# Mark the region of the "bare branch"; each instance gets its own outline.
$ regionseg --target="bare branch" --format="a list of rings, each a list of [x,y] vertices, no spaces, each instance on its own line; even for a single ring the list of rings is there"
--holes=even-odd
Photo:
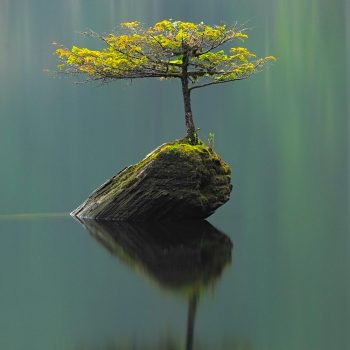
[[[222,81],[213,81],[205,84],[199,85],[189,88],[189,91],[191,91],[195,89],[202,88],[208,86],[220,84],[241,80],[248,78],[248,76],[246,77],[238,78]]]

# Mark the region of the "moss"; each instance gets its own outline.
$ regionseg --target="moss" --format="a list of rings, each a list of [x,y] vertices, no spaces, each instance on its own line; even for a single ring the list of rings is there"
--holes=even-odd
[[[227,201],[232,188],[230,184],[230,168],[214,151],[202,142],[193,145],[183,140],[178,140],[173,142],[161,145],[136,164],[126,168],[113,177],[93,193],[82,205],[72,212],[73,215],[90,218],[104,218],[120,220],[135,220],[143,221],[152,219],[156,220],[169,218],[174,219],[203,218],[212,214],[215,209]]]
[[[194,152],[202,153],[203,152],[209,152],[209,148],[206,145],[202,144],[193,145],[185,143],[174,143],[172,144],[166,145],[163,149],[163,151],[168,152],[177,152],[181,153],[190,154]]]
[[[220,162],[219,164],[223,166],[225,170],[230,168],[228,165],[222,161],[215,151],[214,151],[201,141],[195,145],[189,144],[186,139],[182,139],[169,143],[165,144],[159,147],[149,154],[142,160],[138,163],[129,167],[130,168],[125,169],[125,173],[118,179],[122,188],[126,188],[133,185],[137,180],[138,171],[148,165],[159,157],[163,154],[170,155],[173,153],[182,158],[189,158],[193,157],[198,161],[201,154],[206,156],[210,155],[211,160],[216,160]]]
[[[221,163],[220,157],[210,148],[204,143],[200,141],[195,145],[188,143],[186,139],[182,140],[178,140],[172,143],[167,144],[162,147],[157,154],[156,157],[163,153],[168,154],[175,154],[181,158],[190,158],[194,157],[197,161],[204,157],[208,158],[212,161],[218,161]]]

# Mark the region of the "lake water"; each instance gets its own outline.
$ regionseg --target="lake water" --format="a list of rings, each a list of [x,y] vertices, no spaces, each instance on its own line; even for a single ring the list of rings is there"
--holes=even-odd
[[[349,140],[349,66],[350,50],[349,1],[301,0],[231,1],[105,0],[98,2],[78,0],[0,0],[0,300],[0,350],[77,349],[191,349],[321,350],[350,348]],[[212,23],[240,21],[251,27],[246,47],[262,55],[275,55],[279,60],[269,68],[246,81],[195,91],[193,97],[194,117],[202,139],[207,140],[210,131],[215,133],[215,149],[232,167],[233,190],[231,200],[204,223],[193,225],[118,226],[77,222],[68,214],[95,188],[120,169],[137,161],[161,143],[182,137],[184,133],[183,110],[179,82],[139,81],[113,84],[99,88],[89,85],[77,86],[67,79],[54,79],[43,73],[43,69],[54,69],[56,63],[51,42],[94,46],[94,42],[81,37],[76,32],[91,28],[98,32],[108,32],[120,22],[135,19],[150,25],[164,17]]]

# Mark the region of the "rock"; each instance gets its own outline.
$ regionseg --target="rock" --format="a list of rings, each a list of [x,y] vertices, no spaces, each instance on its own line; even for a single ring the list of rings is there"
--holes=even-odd
[[[127,167],[109,180],[89,196],[86,201],[70,214],[80,218],[85,218],[124,221],[158,221],[165,220],[169,221],[199,219],[205,218],[214,213],[216,209],[228,201],[232,186],[230,182],[230,168],[214,151],[202,143],[194,145],[177,141],[161,145],[137,164]]]

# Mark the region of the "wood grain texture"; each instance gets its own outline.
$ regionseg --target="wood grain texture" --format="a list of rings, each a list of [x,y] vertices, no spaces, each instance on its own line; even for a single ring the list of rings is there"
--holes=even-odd
[[[85,218],[105,220],[130,221],[172,221],[198,219],[205,218],[214,213],[216,209],[228,201],[232,187],[230,183],[231,177],[231,171],[228,165],[212,150],[205,146],[192,146],[188,144],[171,143],[160,146],[139,163],[128,167],[117,174],[95,191],[77,208],[71,214],[79,218]]]

